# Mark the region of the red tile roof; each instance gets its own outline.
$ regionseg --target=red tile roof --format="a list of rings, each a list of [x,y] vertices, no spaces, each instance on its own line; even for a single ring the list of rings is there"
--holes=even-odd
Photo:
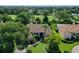
[[[60,33],[65,36],[66,35],[70,35],[72,33],[79,33],[79,24],[58,24],[58,28]]]
[[[26,25],[28,26],[30,32],[35,33],[46,33],[48,36],[51,32],[51,31],[50,27],[46,24],[30,24]]]

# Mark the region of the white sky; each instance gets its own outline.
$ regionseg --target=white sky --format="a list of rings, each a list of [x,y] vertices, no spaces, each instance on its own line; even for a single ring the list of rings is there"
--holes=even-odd
[[[0,5],[45,5],[43,6],[48,5],[79,5],[79,0],[0,0]]]

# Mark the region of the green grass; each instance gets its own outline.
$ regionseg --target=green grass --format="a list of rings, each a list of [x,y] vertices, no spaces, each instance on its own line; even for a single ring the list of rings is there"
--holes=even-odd
[[[42,21],[43,17],[44,19],[43,15],[34,15],[35,18],[39,17]]]
[[[42,22],[44,17],[43,15],[34,15],[35,18],[39,17],[41,20]],[[57,19],[52,15],[48,15],[49,22],[50,21],[54,19]],[[14,20],[16,20],[16,17],[18,16],[14,15],[7,15],[10,17]]]
[[[64,44],[61,40],[60,42],[59,47],[61,53],[64,53],[66,51],[67,52],[71,52],[73,48],[77,45],[79,45],[79,42],[75,42],[71,44],[65,43]],[[34,46],[26,49],[33,51],[31,52],[33,53],[47,53],[46,50],[47,44],[43,43],[39,43],[38,45],[34,47]]]
[[[48,15],[49,22],[50,21],[54,19],[57,19],[52,15]],[[39,17],[41,20],[42,21],[44,17],[43,15],[34,15],[35,18]]]
[[[67,44],[62,42],[59,44],[59,48],[62,53],[64,53],[64,51],[71,52],[74,46],[75,47],[77,45],[79,45],[79,42],[75,42],[71,44]]]
[[[16,17],[18,16],[14,15],[7,15],[10,17],[14,20],[16,20]]]
[[[47,44],[43,43],[39,43],[38,45],[34,47],[34,46],[26,49],[33,51],[31,52],[33,53],[46,53],[46,50]]]

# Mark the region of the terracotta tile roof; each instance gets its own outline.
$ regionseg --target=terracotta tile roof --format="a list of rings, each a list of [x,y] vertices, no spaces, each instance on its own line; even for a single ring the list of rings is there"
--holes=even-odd
[[[59,30],[60,33],[65,36],[66,35],[71,35],[71,33],[79,33],[79,24],[57,24],[57,26]]]
[[[35,33],[46,33],[48,36],[51,32],[51,31],[50,27],[46,24],[27,24],[28,27],[30,32]]]

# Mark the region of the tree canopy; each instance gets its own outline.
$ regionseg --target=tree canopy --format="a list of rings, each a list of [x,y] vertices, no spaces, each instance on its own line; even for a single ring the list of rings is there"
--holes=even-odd
[[[13,52],[15,48],[15,43],[17,47],[19,45],[24,45],[25,47],[25,43],[29,43],[25,41],[27,41],[28,33],[28,28],[22,24],[18,22],[7,22],[3,23],[0,23],[0,52]]]

